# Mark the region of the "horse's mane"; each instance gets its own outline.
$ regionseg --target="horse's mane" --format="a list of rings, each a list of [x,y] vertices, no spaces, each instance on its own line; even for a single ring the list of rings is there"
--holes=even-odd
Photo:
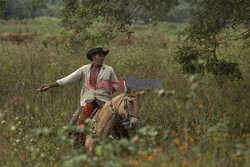
[[[125,95],[125,93],[121,93],[123,94],[120,94],[113,98],[112,101],[113,105],[116,107],[120,106],[121,103],[124,95]],[[106,109],[110,107],[110,102],[107,102],[103,107],[102,109]]]

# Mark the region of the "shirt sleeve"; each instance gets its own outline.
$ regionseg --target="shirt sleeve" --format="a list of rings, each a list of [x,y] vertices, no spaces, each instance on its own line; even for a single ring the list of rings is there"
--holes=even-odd
[[[64,86],[70,84],[77,83],[75,82],[80,82],[84,74],[81,68],[79,68],[79,69],[75,71],[69,75],[63,78],[56,81],[59,85],[60,86]]]

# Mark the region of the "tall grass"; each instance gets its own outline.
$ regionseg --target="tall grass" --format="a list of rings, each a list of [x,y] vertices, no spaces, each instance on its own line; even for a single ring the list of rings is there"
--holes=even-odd
[[[151,132],[159,131],[157,135],[150,136],[140,136],[145,145],[131,155],[127,153],[114,155],[114,160],[106,155],[96,157],[101,166],[114,161],[113,166],[239,166],[249,166],[249,113],[250,103],[249,60],[247,56],[250,52],[249,45],[243,41],[232,43],[220,47],[219,51],[222,57],[240,62],[244,81],[230,81],[226,77],[200,76],[189,76],[182,74],[178,64],[174,61],[175,49],[178,43],[175,33],[183,28],[183,25],[165,23],[153,28],[135,28],[133,43],[118,43],[124,37],[120,37],[104,48],[111,50],[104,62],[113,67],[119,78],[133,77],[140,78],[160,78],[164,80],[165,95],[161,96],[157,90],[147,90],[141,100],[140,118],[140,127],[148,126],[157,128]],[[80,85],[76,84],[61,88],[56,88],[36,95],[36,90],[41,84],[51,82],[66,76],[84,64],[90,63],[85,55],[89,47],[83,48],[80,53],[75,53],[66,46],[62,37],[57,34],[61,28],[57,26],[58,21],[47,18],[39,18],[30,24],[24,25],[14,25],[7,22],[0,26],[0,33],[24,31],[40,31],[46,34],[58,35],[57,39],[50,41],[43,35],[35,37],[32,42],[24,42],[18,45],[5,40],[0,42],[0,121],[1,125],[0,146],[1,150],[0,166],[51,166],[60,164],[63,160],[68,161],[67,157],[73,158],[76,164],[78,155],[85,156],[80,153],[72,151],[70,144],[62,144],[54,135],[36,136],[31,136],[30,130],[38,128],[48,128],[58,136],[62,137],[64,133],[63,126],[67,125],[72,115],[79,105]],[[81,159],[81,166],[95,160],[88,156],[86,160]],[[102,146],[110,156],[113,152]],[[167,45],[162,41],[167,39]],[[113,149],[117,146],[111,144]]]

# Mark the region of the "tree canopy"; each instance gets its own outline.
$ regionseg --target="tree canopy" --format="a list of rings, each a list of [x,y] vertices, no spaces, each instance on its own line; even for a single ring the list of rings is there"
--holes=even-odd
[[[139,11],[143,10],[148,13],[151,21],[155,21],[163,17],[162,13],[167,11],[176,4],[176,0],[83,0],[64,0],[64,7],[61,11],[62,21],[62,25],[68,29],[73,30],[76,34],[81,35],[86,39],[95,39],[102,40],[104,36],[106,40],[107,39],[111,39],[115,37],[117,33],[121,32],[129,34],[131,33],[130,26],[132,24],[132,20],[137,16]],[[98,28],[97,35],[95,32],[95,35],[91,33],[94,28]]]
[[[34,19],[36,17],[41,16],[45,16],[58,17],[58,14],[59,6],[62,5],[62,0],[57,0],[59,1],[53,0],[21,0],[23,1],[17,0],[0,0],[0,18],[6,19],[19,19],[30,18]]]
[[[190,23],[188,27],[182,32],[187,43],[187,45],[179,48],[177,55],[178,55],[177,60],[182,64],[182,68],[184,72],[189,72],[193,73],[197,70],[201,72],[210,72],[215,75],[227,75],[234,79],[234,78],[241,79],[242,77],[237,63],[224,60],[219,58],[219,56],[216,51],[220,44],[226,41],[221,40],[223,32],[227,29],[232,29],[236,32],[234,36],[227,36],[227,41],[229,38],[238,39],[245,39],[249,38],[250,32],[250,1],[246,0],[202,0],[203,7],[193,19]],[[195,67],[195,65],[191,63],[198,60],[203,58],[204,62],[199,64],[200,65]]]

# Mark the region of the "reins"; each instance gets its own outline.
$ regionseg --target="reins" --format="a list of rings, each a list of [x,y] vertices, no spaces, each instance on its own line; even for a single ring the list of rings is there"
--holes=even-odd
[[[110,102],[109,107],[110,105],[110,112],[111,110],[112,114],[116,114],[117,115],[119,119],[119,123],[123,124],[121,125],[125,125],[129,124],[129,117],[134,117],[138,119],[140,118],[136,115],[131,113],[128,106],[128,98],[131,97],[136,98],[136,101],[138,101],[138,98],[135,96],[130,95],[126,94],[123,96],[119,103],[117,107],[119,108],[119,107],[124,100],[124,109],[126,113],[124,120],[122,117],[121,119],[121,117],[116,110],[112,102],[112,94],[110,94]]]

